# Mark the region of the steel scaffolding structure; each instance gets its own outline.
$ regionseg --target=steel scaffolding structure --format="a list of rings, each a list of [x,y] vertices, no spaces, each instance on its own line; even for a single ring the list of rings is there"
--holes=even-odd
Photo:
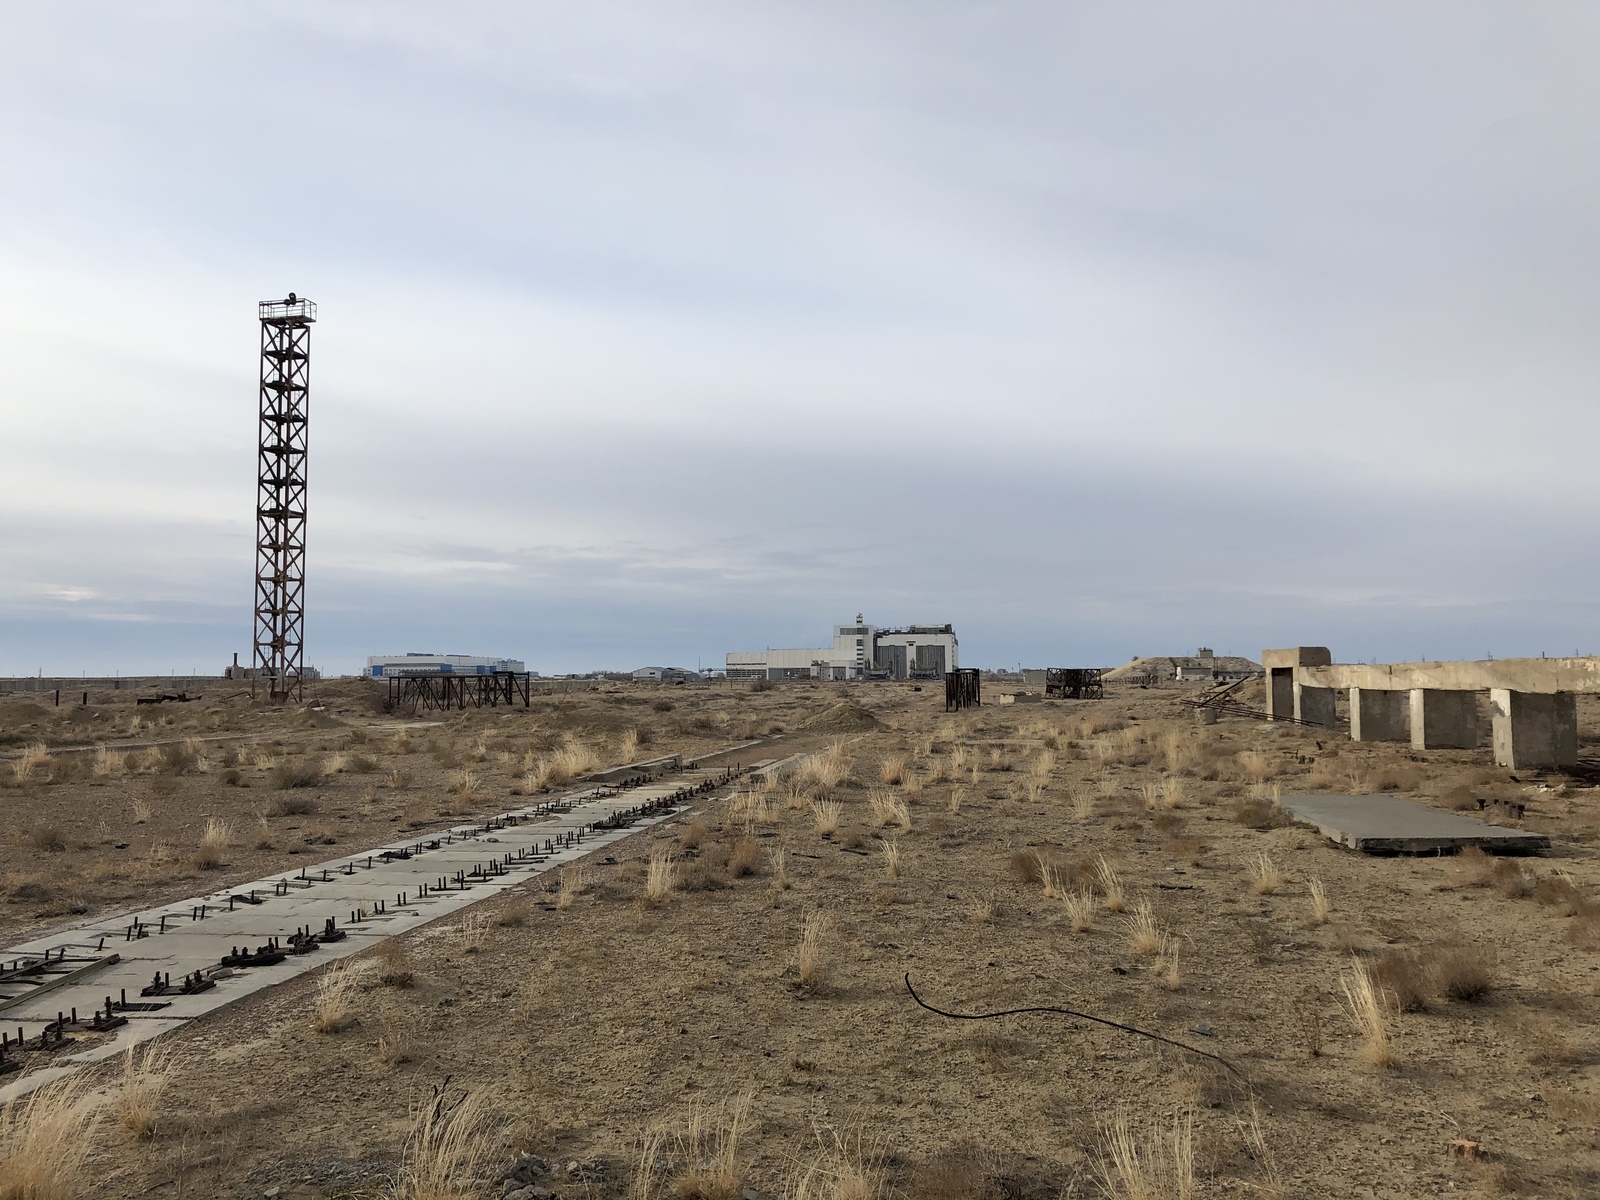
[[[530,673],[501,672],[479,675],[462,675],[402,672],[388,676],[388,708],[392,711],[405,708],[414,713],[420,708],[431,710],[465,709],[469,707],[492,707],[521,703],[523,707],[530,707]]]
[[[261,348],[258,484],[256,512],[257,540],[254,631],[254,679],[265,680],[272,702],[281,703],[302,697],[310,327],[316,321],[316,304],[290,293],[286,300],[260,302]]]

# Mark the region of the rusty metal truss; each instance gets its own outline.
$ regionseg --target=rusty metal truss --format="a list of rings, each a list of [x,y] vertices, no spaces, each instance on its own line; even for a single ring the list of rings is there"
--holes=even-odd
[[[496,672],[482,675],[459,675],[428,673],[388,675],[388,707],[392,710],[448,710],[521,704],[525,708],[530,707],[530,673]]]
[[[316,321],[316,304],[290,293],[286,300],[261,302],[258,307],[261,335],[260,406],[256,519],[257,537],[254,630],[254,678],[265,682],[273,703],[301,699],[303,684],[304,605],[307,497],[308,407],[311,325]]]
[[[1104,698],[1103,678],[1106,668],[1047,668],[1046,673],[1045,697],[1049,699],[1067,699],[1098,700]]]
[[[980,706],[980,672],[977,668],[957,669],[945,673],[946,712],[950,712]]]

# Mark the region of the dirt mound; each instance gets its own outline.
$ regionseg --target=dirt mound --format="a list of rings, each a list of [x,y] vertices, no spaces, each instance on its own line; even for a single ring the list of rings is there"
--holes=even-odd
[[[809,732],[838,733],[860,732],[884,729],[884,725],[867,709],[851,700],[837,704],[804,722],[798,728]]]

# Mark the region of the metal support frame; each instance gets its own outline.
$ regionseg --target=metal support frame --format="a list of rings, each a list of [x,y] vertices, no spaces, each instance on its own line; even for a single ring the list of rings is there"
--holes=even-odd
[[[1047,668],[1046,673],[1045,698],[1056,699],[1098,700],[1104,698],[1103,676],[1108,668]]]
[[[946,712],[950,712],[980,706],[981,672],[975,668],[959,668],[945,673]]]
[[[495,672],[481,675],[402,673],[388,676],[388,706],[391,710],[405,708],[415,712],[419,707],[430,710],[446,710],[521,704],[526,708],[531,706],[530,689],[531,673]]]
[[[305,575],[310,327],[316,321],[316,304],[290,293],[286,300],[261,302],[258,307],[261,330],[260,407],[258,447],[257,536],[254,632],[254,677],[265,681],[274,704],[301,699],[303,685],[304,595]]]

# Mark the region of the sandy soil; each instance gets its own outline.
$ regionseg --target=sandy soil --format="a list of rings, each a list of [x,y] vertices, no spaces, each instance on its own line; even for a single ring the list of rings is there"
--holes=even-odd
[[[849,695],[887,727],[841,737],[844,777],[707,801],[696,815],[624,841],[564,907],[546,890],[486,902],[487,928],[455,920],[411,933],[364,974],[341,1032],[317,1033],[315,976],[247,1000],[170,1038],[171,1072],[153,1137],[138,1141],[107,1117],[89,1168],[96,1195],[339,1196],[378,1194],[400,1172],[408,1128],[437,1088],[481,1106],[489,1153],[474,1194],[497,1195],[516,1154],[531,1153],[518,1178],[561,1197],[737,1197],[742,1187],[788,1197],[1026,1200],[1102,1194],[1101,1165],[1117,1121],[1142,1146],[1189,1122],[1198,1195],[1395,1196],[1454,1194],[1600,1195],[1600,912],[1594,792],[1571,778],[1514,779],[1480,752],[1412,754],[1405,746],[1358,746],[1306,730],[1236,720],[1202,728],[1165,692],[1132,690],[1099,704],[1019,705],[949,716],[933,694],[874,686],[676,693],[655,745],[694,741],[701,712],[737,731],[797,726]],[[1280,822],[1273,790],[1391,790],[1451,806],[1474,794],[1526,805],[1523,824],[1552,833],[1556,849],[1539,860],[1359,857]],[[527,717],[457,716],[428,735],[456,747],[502,727],[552,747],[569,729],[599,745],[663,692],[625,689]],[[1238,1069],[1073,1017],[1042,1014],[956,1022],[916,1007],[904,987],[907,973],[928,1002],[964,1012],[1054,1004],[1137,1026],[1225,1058]],[[1382,985],[1393,1066],[1376,1066],[1344,1007],[1343,986],[1360,968]],[[31,788],[56,820],[108,821],[111,837],[126,837],[127,798],[86,817],[73,809],[115,793],[88,780]],[[290,753],[334,755],[364,722],[356,692],[331,713],[346,729],[262,727]],[[385,746],[394,733],[366,733],[379,778],[402,758],[417,765],[402,802],[447,803],[444,765]],[[386,816],[360,814],[363,779],[340,774],[321,794],[343,841],[392,828]],[[690,1126],[715,1127],[742,1096],[750,1105],[729,1178],[717,1180]],[[180,787],[236,816],[275,793],[221,786],[212,772],[178,776]],[[28,873],[102,849],[48,852],[8,846],[7,870]],[[671,851],[678,887],[664,900],[644,899],[650,857]],[[819,969],[802,983],[800,944],[806,922],[820,923]],[[1076,930],[1066,895],[1093,894],[1092,928]],[[823,836],[813,802],[840,804],[840,829]],[[1123,912],[1111,912],[1102,859],[1121,879]],[[1153,944],[1138,944],[1133,916],[1148,904]],[[1324,921],[1312,911],[1313,880],[1332,906]],[[1480,1147],[1473,1161],[1452,1154],[1457,1138]],[[1597,713],[1584,707],[1583,736],[1593,742]],[[486,766],[504,796],[512,773]]]

